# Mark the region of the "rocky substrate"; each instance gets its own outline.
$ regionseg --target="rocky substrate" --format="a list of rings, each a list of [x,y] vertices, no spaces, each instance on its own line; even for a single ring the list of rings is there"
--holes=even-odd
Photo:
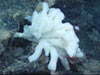
[[[31,14],[34,10],[36,6],[39,1],[37,0],[0,0],[0,41],[0,74],[50,74],[50,70],[49,72],[46,65],[48,64],[49,58],[42,55],[40,59],[38,61],[31,63],[30,64],[27,58],[34,52],[34,47],[36,46],[36,42],[32,43],[30,41],[20,38],[13,38],[13,34],[17,31],[22,32],[23,30],[23,25],[28,24],[30,24],[24,17]],[[63,21],[64,22],[69,22],[75,26],[79,26],[80,30],[78,31],[76,31],[76,33],[80,40],[80,47],[85,54],[85,59],[79,63],[72,65],[74,64],[69,65],[71,66],[71,70],[70,71],[66,71],[61,65],[59,60],[58,65],[57,73],[55,73],[59,75],[71,74],[75,75],[80,74],[84,74],[82,75],[89,74],[99,74],[100,70],[100,38],[100,15],[100,1],[98,0],[57,0],[55,4],[51,7],[59,8],[63,11],[66,17]]]

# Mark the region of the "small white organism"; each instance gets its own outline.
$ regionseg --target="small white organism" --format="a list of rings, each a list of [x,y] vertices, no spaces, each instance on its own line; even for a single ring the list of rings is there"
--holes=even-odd
[[[49,56],[50,53],[51,58],[48,65],[48,69],[51,71],[55,71],[56,70],[57,62],[57,61],[59,57],[62,63],[66,69],[70,69],[67,58],[64,57],[69,56],[70,58],[77,57],[83,57],[83,53],[80,49],[78,44],[79,42],[79,40],[74,31],[73,27],[70,23],[66,22],[68,23],[62,23],[62,19],[63,20],[65,16],[64,15],[62,11],[61,13],[61,10],[57,8],[49,8],[48,4],[45,2],[43,2],[42,5],[42,11],[39,12],[35,11],[34,11],[32,16],[31,19],[32,19],[31,22],[32,24],[29,26],[24,26],[24,32],[22,33],[17,33],[16,32],[15,37],[20,37],[33,41],[34,37],[38,42],[38,45],[36,46],[35,51],[30,57],[29,55],[29,62],[35,61],[39,58],[41,54],[43,49],[45,52],[45,56]]]

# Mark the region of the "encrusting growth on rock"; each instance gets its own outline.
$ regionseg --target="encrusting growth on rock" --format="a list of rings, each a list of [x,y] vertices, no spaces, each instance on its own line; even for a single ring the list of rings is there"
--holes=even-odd
[[[0,41],[2,41],[7,40],[10,36],[11,38],[11,32],[10,31],[1,29],[0,32]]]

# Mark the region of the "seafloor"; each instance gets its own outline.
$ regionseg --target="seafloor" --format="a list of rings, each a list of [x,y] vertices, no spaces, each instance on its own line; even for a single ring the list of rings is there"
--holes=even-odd
[[[46,67],[47,63],[47,61],[45,61],[49,58],[44,59],[44,58],[43,54],[40,59],[38,61],[31,63],[28,62],[27,57],[33,53],[33,51],[31,45],[34,45],[35,47],[36,43],[35,42],[31,44],[31,42],[27,40],[19,38],[13,38],[13,36],[14,32],[19,31],[23,31],[23,25],[28,24],[28,23],[24,18],[25,16],[30,15],[31,15],[38,2],[38,0],[0,0],[0,74],[23,74],[21,73],[28,74],[50,74]],[[82,75],[89,74],[100,74],[100,0],[57,0],[55,4],[52,7],[60,8],[62,10],[66,17],[63,21],[64,22],[69,22],[74,25],[77,26],[79,26],[80,30],[78,31],[76,31],[76,33],[80,40],[80,46],[81,50],[85,53],[85,57],[83,61],[82,62],[77,64],[77,68],[72,68],[76,66],[72,66],[72,67],[71,71],[68,71],[64,70],[62,66],[59,66],[60,63],[58,62],[59,71],[58,69],[57,71],[58,75],[71,74],[75,75],[80,74],[84,74]]]

